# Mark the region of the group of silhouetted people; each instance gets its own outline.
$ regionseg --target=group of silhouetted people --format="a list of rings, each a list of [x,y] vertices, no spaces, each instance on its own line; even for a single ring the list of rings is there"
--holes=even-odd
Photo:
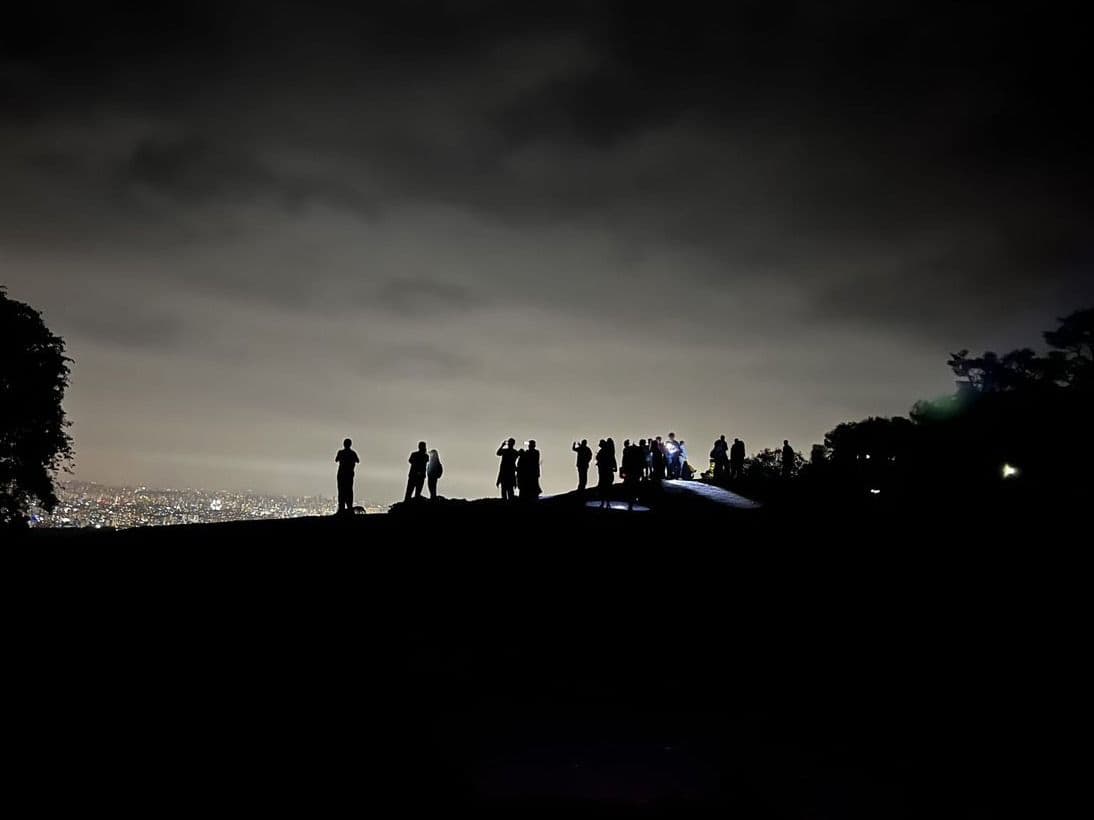
[[[535,500],[543,493],[540,485],[541,463],[541,455],[534,440],[529,440],[525,448],[517,450],[514,437],[503,441],[496,454],[501,460],[496,485],[500,488],[502,500],[514,500],[514,491],[518,491],[520,500]]]
[[[630,509],[638,498],[640,484],[644,480],[656,480],[690,478],[695,473],[687,461],[686,442],[677,439],[675,432],[670,432],[668,438],[663,440],[660,436],[641,439],[635,444],[628,439],[623,442],[622,450],[619,455],[613,438],[599,440],[595,460],[598,477],[597,487],[602,507],[609,506],[611,488],[614,484],[616,472],[623,480],[624,492]],[[586,440],[572,443],[572,450],[577,453],[578,491],[586,489],[589,464],[595,458]]]
[[[416,450],[411,453],[408,459],[410,466],[406,491],[404,500],[408,502],[422,497],[423,486],[428,485],[429,498],[434,501],[437,497],[437,484],[443,473],[443,469],[437,449],[427,450],[427,445],[425,441],[420,441]]]
[[[660,435],[633,443],[626,439],[618,456],[615,441],[610,437],[599,441],[595,455],[585,439],[571,443],[575,453],[579,493],[587,489],[589,468],[595,462],[597,473],[597,489],[602,507],[608,506],[616,472],[623,480],[624,492],[629,508],[637,501],[642,482],[693,478],[696,470],[689,464],[686,443],[671,431],[665,440]],[[496,482],[503,500],[536,500],[540,495],[541,455],[534,440],[529,440],[523,449],[517,449],[514,437],[502,442],[495,454],[501,459]],[[410,466],[405,497],[406,502],[422,498],[423,487],[428,486],[430,501],[438,498],[437,485],[444,471],[437,449],[429,450],[425,441],[420,441],[407,460]],[[746,445],[736,437],[731,445],[722,434],[710,451],[711,477],[715,483],[743,478]],[[336,455],[339,513],[353,513],[353,472],[360,460],[347,437]],[[782,475],[790,477],[796,455],[785,438],[782,450]]]
[[[745,444],[739,439],[735,437],[731,446],[727,441],[725,435],[721,435],[715,442],[710,454],[710,458],[712,466],[712,477],[715,482],[728,479],[733,480],[742,478],[745,459]]]

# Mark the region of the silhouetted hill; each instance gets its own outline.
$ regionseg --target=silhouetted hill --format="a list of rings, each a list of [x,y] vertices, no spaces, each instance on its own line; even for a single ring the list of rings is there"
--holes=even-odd
[[[1020,800],[1062,761],[1051,725],[1068,720],[1077,697],[1077,579],[1070,554],[1037,508],[1015,509],[1010,520],[925,514],[916,508],[774,504],[750,511],[723,509],[691,499],[663,500],[645,513],[593,510],[568,495],[533,505],[454,501],[397,506],[390,515],[255,522],[94,533],[32,533],[20,555],[27,567],[17,574],[27,600],[18,669],[37,727],[27,758],[44,761],[39,772],[64,771],[68,789],[113,801],[120,811],[162,806],[327,812],[346,807],[402,814],[464,806],[511,815],[703,813],[764,817],[987,816]]]

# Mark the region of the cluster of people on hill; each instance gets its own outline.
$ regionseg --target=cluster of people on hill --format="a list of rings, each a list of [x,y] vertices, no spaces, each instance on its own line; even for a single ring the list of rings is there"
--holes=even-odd
[[[745,458],[745,444],[739,439],[735,437],[731,446],[727,441],[725,435],[721,435],[715,443],[710,453],[710,459],[712,467],[712,478],[716,481],[728,479],[737,479],[742,477]]]
[[[595,455],[585,439],[571,443],[576,459],[579,491],[586,491],[590,466],[595,462],[597,473],[597,487],[602,507],[608,505],[610,491],[617,473],[622,477],[628,504],[631,508],[637,499],[641,482],[692,478],[696,471],[689,463],[686,442],[671,431],[666,439],[658,436],[633,442],[625,440],[620,451],[611,437],[599,441]],[[503,500],[534,500],[540,496],[541,454],[534,440],[529,440],[523,448],[517,449],[515,438],[509,438],[495,451],[500,460],[496,484]],[[437,449],[429,450],[425,441],[420,441],[407,460],[410,466],[404,501],[422,498],[423,487],[428,486],[430,500],[438,498],[437,485],[444,471]],[[742,478],[745,459],[745,444],[736,437],[731,445],[722,434],[710,451],[711,477],[716,482]],[[335,457],[338,467],[338,509],[340,513],[353,512],[353,473],[360,460],[347,437]],[[784,475],[789,475],[794,461],[794,452],[785,439],[782,457]]]
[[[524,448],[517,450],[515,438],[510,438],[501,444],[496,453],[501,459],[496,485],[501,491],[502,500],[514,500],[514,490],[519,490],[519,497],[523,500],[535,500],[542,492],[540,485],[541,455],[534,440],[529,440]]]
[[[691,478],[695,472],[687,460],[686,441],[677,439],[675,432],[670,432],[667,439],[658,436],[632,443],[630,439],[624,440],[621,452],[617,455],[616,443],[610,437],[599,441],[595,459],[598,477],[597,485],[602,506],[608,506],[608,492],[614,483],[617,471],[623,480],[628,505],[632,506],[638,495],[638,488],[642,480],[654,480]],[[572,444],[572,450],[577,453],[578,491],[585,490],[587,483],[589,466],[594,457],[586,439]]]

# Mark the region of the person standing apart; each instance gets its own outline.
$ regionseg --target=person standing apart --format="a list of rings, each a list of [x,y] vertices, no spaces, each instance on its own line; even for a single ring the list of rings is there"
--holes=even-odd
[[[796,455],[793,449],[789,444],[788,440],[784,439],[781,456],[781,474],[783,479],[788,479],[792,477],[796,459]]]
[[[351,439],[345,438],[343,444],[343,449],[337,452],[335,460],[338,464],[337,478],[338,498],[338,514],[352,514],[353,508],[353,487],[355,467],[360,461],[358,455],[351,447],[352,443]]]

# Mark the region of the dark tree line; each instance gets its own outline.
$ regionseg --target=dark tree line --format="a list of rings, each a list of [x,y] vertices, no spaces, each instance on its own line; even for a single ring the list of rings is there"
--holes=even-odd
[[[1091,485],[1087,473],[1094,455],[1091,421],[1094,416],[1094,309],[1084,309],[1060,319],[1058,328],[1042,334],[1049,350],[1042,355],[1027,347],[1000,355],[990,350],[974,357],[966,349],[953,354],[947,362],[957,377],[957,389],[951,397],[915,403],[907,418],[873,418],[840,424],[826,435],[823,449],[815,452],[806,474],[871,489],[959,491],[997,485],[1002,479],[1048,490]]]

